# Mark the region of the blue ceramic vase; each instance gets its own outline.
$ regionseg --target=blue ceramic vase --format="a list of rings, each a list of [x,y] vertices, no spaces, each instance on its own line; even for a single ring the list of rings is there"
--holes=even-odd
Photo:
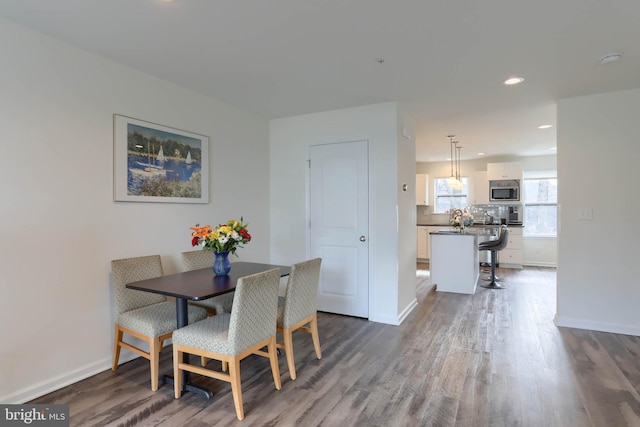
[[[231,269],[231,264],[228,257],[230,252],[215,252],[215,257],[213,265],[213,271],[216,276],[223,276],[228,275]]]

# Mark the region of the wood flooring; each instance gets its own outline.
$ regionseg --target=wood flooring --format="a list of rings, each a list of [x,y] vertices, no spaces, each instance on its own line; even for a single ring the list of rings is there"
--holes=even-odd
[[[506,286],[505,290],[491,290],[479,287],[474,295],[436,292],[429,281],[428,265],[419,264],[416,279],[419,305],[400,326],[384,325],[357,318],[321,313],[318,318],[323,360],[316,360],[310,335],[302,332],[294,333],[297,379],[290,380],[284,355],[279,356],[283,389],[275,391],[268,360],[254,355],[242,361],[241,370],[245,420],[237,421],[229,384],[195,375],[193,381],[214,391],[212,400],[190,392],[175,400],[172,387],[164,384],[155,393],[150,391],[149,362],[140,358],[124,364],[114,373],[109,370],[40,398],[30,403],[65,403],[70,405],[71,426],[334,426],[344,427],[353,426],[540,426],[595,427],[640,426],[640,337],[556,327],[553,321],[556,309],[556,269],[528,268],[521,270],[497,269]],[[160,372],[171,373],[171,347],[162,351]]]

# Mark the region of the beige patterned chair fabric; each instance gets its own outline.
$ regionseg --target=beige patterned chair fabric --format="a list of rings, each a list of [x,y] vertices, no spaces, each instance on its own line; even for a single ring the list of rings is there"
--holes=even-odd
[[[277,347],[285,349],[291,379],[296,379],[292,340],[292,331],[301,330],[311,333],[317,358],[321,360],[321,352],[317,324],[317,313],[318,287],[321,263],[321,257],[294,264],[291,268],[284,297],[279,298],[278,307],[277,330],[283,334],[284,344],[278,343]]]
[[[184,271],[188,271],[206,268],[212,268],[215,257],[214,251],[197,250],[199,251],[194,251],[184,252],[181,254],[182,258],[183,266]],[[193,305],[204,308],[212,315],[215,314],[230,313],[232,307],[234,296],[234,292],[230,292],[225,294],[221,295],[201,301],[194,301],[189,303]]]
[[[240,360],[251,354],[261,355],[270,359],[272,372],[276,389],[281,388],[275,341],[278,296],[280,272],[277,268],[268,271],[243,277],[238,279],[231,313],[213,316],[175,331],[172,338],[174,353],[175,398],[181,397],[181,371],[185,370],[226,381],[231,383],[237,417],[241,420],[244,416],[240,378]],[[222,361],[224,366],[228,362],[229,375],[182,362],[183,352]],[[266,345],[268,352],[260,350]]]
[[[125,312],[154,304],[166,302],[167,300],[165,296],[126,288],[125,285],[131,282],[159,277],[163,275],[161,260],[159,255],[115,260],[111,262],[112,268],[115,310],[115,315],[116,319]]]
[[[158,389],[158,376],[159,356],[164,340],[168,339],[177,326],[176,311],[175,303],[167,301],[165,297],[161,295],[126,288],[127,283],[159,277],[163,275],[160,255],[148,256],[115,260],[111,261],[114,297],[115,331],[114,341],[113,370],[117,370],[121,348],[125,348],[149,360],[151,365],[151,382],[153,391]],[[150,346],[147,352],[124,341],[123,337],[124,333],[145,341]],[[189,307],[188,314],[190,321],[203,320],[206,316],[206,310],[198,307]]]

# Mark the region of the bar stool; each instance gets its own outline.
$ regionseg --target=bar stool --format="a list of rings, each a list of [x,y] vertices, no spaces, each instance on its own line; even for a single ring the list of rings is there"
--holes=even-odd
[[[483,277],[482,276],[482,280],[487,281],[491,281],[491,262],[481,262],[480,265],[481,269],[480,271],[481,273],[487,275]],[[499,238],[500,234],[501,227],[497,227],[496,239],[493,239],[493,241],[497,240]],[[501,278],[496,274],[494,278],[494,281],[500,282]],[[487,261],[491,261],[490,259]],[[490,253],[489,256],[490,258]]]
[[[502,225],[500,229],[499,236],[497,240],[488,241],[478,244],[478,250],[482,251],[483,250],[490,251],[491,257],[491,271],[490,282],[480,284],[480,286],[491,289],[503,289],[504,285],[497,283],[495,272],[497,257],[497,252],[503,250],[507,246],[508,240],[508,230],[506,225]]]

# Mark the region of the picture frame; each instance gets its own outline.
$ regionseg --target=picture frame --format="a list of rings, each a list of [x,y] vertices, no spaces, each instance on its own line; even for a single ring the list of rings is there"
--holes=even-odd
[[[174,203],[208,203],[209,184],[208,171],[208,159],[209,137],[121,115],[113,114],[114,138],[114,201]]]

